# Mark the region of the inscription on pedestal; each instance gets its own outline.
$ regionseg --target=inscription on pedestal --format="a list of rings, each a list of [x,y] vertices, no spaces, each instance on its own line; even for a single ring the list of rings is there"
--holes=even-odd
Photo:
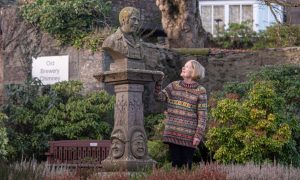
[[[128,105],[127,101],[125,99],[123,94],[120,99],[118,99],[116,104],[115,107],[116,108],[115,115],[115,121],[116,119],[115,125],[118,126],[123,126],[125,122],[125,116],[124,116],[126,112]]]
[[[129,104],[129,109],[130,125],[135,125],[133,126],[139,125],[143,125],[143,117],[141,117],[141,114],[143,114],[143,108],[142,99],[137,97],[133,97],[133,99],[130,99]]]

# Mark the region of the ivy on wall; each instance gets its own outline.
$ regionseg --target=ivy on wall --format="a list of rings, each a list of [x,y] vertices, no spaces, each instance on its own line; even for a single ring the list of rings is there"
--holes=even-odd
[[[37,0],[30,3],[24,4],[21,8],[21,14],[24,19],[28,22],[40,28],[48,33],[52,36],[59,40],[62,45],[69,44],[74,46],[78,48],[85,47],[89,48],[93,50],[97,50],[97,45],[103,42],[103,36],[106,36],[111,30],[108,25],[108,16],[111,10],[111,2],[106,0]]]

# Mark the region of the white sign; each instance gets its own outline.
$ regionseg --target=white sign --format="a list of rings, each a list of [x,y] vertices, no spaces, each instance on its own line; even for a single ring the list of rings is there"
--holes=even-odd
[[[98,145],[98,143],[90,143],[90,146],[93,147],[97,147]]]
[[[69,56],[67,55],[65,56],[47,56],[43,57],[33,58],[32,65],[32,77],[35,77],[41,80],[44,85],[53,84],[62,81],[68,81],[69,77]]]

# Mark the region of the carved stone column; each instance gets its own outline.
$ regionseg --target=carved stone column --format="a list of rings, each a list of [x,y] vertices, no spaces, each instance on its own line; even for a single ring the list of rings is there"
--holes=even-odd
[[[120,169],[132,171],[137,170],[140,168],[152,167],[156,163],[148,156],[147,147],[147,139],[146,134],[144,128],[143,107],[142,98],[142,94],[144,90],[144,85],[138,84],[122,84],[120,85],[115,85],[116,98],[115,111],[114,128],[111,136],[112,144],[108,158],[103,161],[102,162],[105,170],[109,171],[120,170]]]
[[[157,71],[145,70],[143,62],[125,57],[114,51],[106,49],[112,58],[112,62],[109,70],[94,76],[98,80],[108,84],[114,85],[116,96],[116,100],[114,112],[114,126],[111,138],[112,145],[110,149],[109,156],[101,162],[106,171],[116,171],[120,170],[135,171],[139,169],[143,169],[149,167],[151,167],[157,163],[148,156],[147,139],[144,127],[144,117],[142,97],[144,89],[144,84],[155,81],[163,76],[163,72]]]

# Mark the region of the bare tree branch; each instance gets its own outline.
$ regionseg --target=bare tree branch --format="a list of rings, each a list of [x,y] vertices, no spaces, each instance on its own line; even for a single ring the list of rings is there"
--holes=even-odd
[[[288,7],[300,7],[300,3],[299,0],[259,0],[267,4],[277,4],[281,6]]]
[[[278,24],[282,24],[279,18],[278,19],[278,15],[275,11],[275,9],[274,4],[273,6],[270,2],[266,1],[265,2],[265,3],[269,8],[275,19]]]
[[[278,5],[285,8],[293,8],[300,7],[300,1],[298,0],[260,0],[261,2],[269,7],[271,12],[273,15],[277,23],[282,24],[282,23],[279,18],[278,12],[282,12],[285,10],[283,9],[278,9],[278,6],[275,5]]]

